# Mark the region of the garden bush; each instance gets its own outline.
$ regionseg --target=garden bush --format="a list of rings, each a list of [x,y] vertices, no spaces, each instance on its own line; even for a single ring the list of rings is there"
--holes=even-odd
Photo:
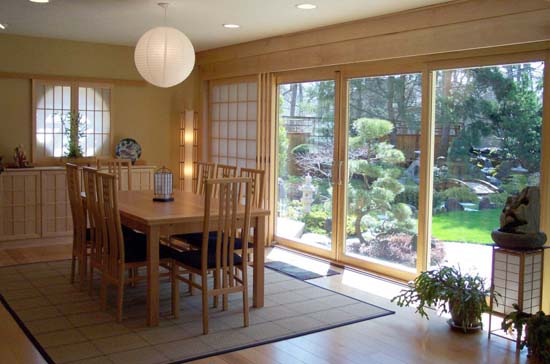
[[[458,200],[460,202],[476,203],[479,202],[478,196],[467,187],[452,187],[440,192],[443,199],[445,201],[451,198]]]

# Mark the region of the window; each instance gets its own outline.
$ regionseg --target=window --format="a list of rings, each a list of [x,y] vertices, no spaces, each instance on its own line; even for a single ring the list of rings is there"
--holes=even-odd
[[[256,168],[257,144],[257,82],[242,82],[236,83],[214,85],[211,89],[210,100],[210,109],[211,161],[215,163],[234,165],[241,167]]]
[[[84,157],[110,155],[111,139],[110,135],[111,127],[111,86],[102,84],[81,84],[72,82],[52,81],[39,81],[35,80],[33,84],[33,105],[34,127],[33,154],[34,160],[45,160],[65,156],[68,152],[68,146],[69,112],[78,113],[80,117],[81,131],[78,142]]]

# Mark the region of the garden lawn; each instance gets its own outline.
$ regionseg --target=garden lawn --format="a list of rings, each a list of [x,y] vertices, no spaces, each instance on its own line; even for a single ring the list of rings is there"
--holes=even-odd
[[[491,210],[471,211],[460,211],[441,213],[434,215],[432,221],[432,236],[436,239],[444,241],[457,242],[464,242],[482,244],[486,244],[493,243],[491,236],[491,231],[499,227],[499,218],[501,211],[500,209],[489,209]]]

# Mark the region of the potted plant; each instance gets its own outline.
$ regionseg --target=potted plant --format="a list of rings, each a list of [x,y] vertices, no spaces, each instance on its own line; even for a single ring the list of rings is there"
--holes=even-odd
[[[485,280],[478,275],[462,274],[458,268],[444,266],[436,269],[423,272],[413,281],[409,283],[409,288],[402,290],[400,294],[391,300],[401,307],[416,305],[416,310],[422,317],[429,318],[425,308],[434,307],[442,313],[450,313],[452,318],[448,321],[451,327],[460,328],[465,332],[480,329],[482,325],[481,315],[490,310],[486,299],[491,293],[490,289],[485,288]]]
[[[65,134],[67,138],[67,142],[66,146],[67,150],[65,156],[72,159],[77,158],[81,158],[83,155],[82,147],[80,146],[79,141],[85,134],[86,128],[87,126],[85,120],[83,123],[82,119],[81,114],[77,112],[70,111],[70,112],[62,116],[62,121]]]
[[[520,346],[521,349],[528,347],[528,355],[542,363],[550,363],[550,315],[546,315],[542,310],[534,314],[529,314],[520,310],[517,304],[513,304],[515,310],[504,317],[502,324],[502,329],[510,333],[515,330],[517,337],[521,337]],[[525,336],[522,335],[525,328]]]

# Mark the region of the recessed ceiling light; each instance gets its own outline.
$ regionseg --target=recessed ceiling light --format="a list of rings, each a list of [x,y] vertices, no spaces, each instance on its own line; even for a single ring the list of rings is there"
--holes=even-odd
[[[235,29],[240,28],[240,25],[236,24],[223,24],[223,27],[230,29]]]
[[[317,8],[317,5],[312,4],[308,3],[302,3],[304,4],[300,4],[296,5],[297,8],[303,10],[312,10]]]
[[[5,30],[6,29],[6,25],[1,23],[0,24],[0,30]]]
[[[49,3],[49,0],[30,0],[31,2],[36,3]]]

